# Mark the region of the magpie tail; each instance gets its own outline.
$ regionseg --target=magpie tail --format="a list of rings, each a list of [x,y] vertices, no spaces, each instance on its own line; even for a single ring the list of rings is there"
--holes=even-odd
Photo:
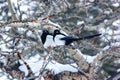
[[[94,34],[96,35],[85,36],[85,37],[78,38],[75,40],[80,40],[89,39],[102,35],[100,34]]]

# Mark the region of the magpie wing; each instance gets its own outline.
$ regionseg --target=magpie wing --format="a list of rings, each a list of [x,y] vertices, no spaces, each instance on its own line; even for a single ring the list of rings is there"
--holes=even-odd
[[[74,38],[70,36],[66,36],[62,38],[60,39],[62,40],[74,40]]]
[[[61,38],[61,40],[65,40],[65,45],[68,45],[71,44],[74,40],[75,42],[75,38],[73,38],[69,36],[64,36],[66,37]]]

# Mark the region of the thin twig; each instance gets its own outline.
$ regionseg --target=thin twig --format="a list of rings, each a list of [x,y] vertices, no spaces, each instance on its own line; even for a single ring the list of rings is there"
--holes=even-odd
[[[42,75],[44,70],[45,70],[46,67],[49,62],[49,59],[52,53],[53,52],[48,52],[47,50],[48,54],[44,61],[41,69],[40,68],[39,80],[41,80]]]
[[[18,20],[18,16],[17,18],[15,10],[11,2],[11,0],[7,0],[9,8],[11,12],[13,19],[14,20]]]

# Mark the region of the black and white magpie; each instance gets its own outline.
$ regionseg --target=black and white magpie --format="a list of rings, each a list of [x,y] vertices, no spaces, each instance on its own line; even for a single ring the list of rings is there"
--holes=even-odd
[[[53,38],[54,43],[55,41],[56,46],[70,45],[72,42],[80,40],[88,39],[98,36],[102,35],[101,34],[97,34],[89,36],[87,36],[79,38],[74,38],[70,36],[68,36],[60,32],[60,30],[56,29],[55,31],[54,29]]]
[[[48,30],[43,30],[41,36],[41,40],[43,44],[43,46],[46,50],[48,47],[55,47],[55,44],[53,40],[53,35],[51,33],[50,34]]]

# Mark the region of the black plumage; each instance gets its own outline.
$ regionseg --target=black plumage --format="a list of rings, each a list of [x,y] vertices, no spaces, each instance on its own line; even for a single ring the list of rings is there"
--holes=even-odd
[[[72,42],[80,40],[88,39],[99,36],[102,34],[97,34],[83,37],[78,38],[74,38],[70,36],[68,36],[60,32],[60,30],[56,29],[55,31],[54,29],[53,39],[56,45],[70,45]]]
[[[53,35],[51,33],[50,34],[48,30],[44,30],[42,31],[41,40],[43,44],[43,47],[47,49],[49,47],[55,47],[55,44],[53,40]]]

